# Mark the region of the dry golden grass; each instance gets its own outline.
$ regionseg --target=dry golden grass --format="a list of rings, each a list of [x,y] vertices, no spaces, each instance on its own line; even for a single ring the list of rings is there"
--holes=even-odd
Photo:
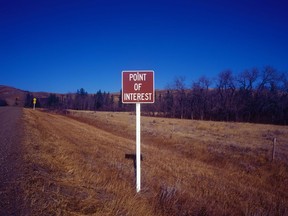
[[[26,179],[24,184],[26,201],[31,209],[31,215],[167,215],[278,215],[288,214],[288,127],[281,126],[183,120],[145,117],[141,118],[142,135],[141,152],[144,158],[141,165],[142,171],[142,189],[140,193],[136,193],[133,161],[125,158],[125,154],[135,154],[135,116],[130,113],[122,113],[70,111],[68,117],[27,109],[24,116],[26,132],[25,141],[25,160],[27,164]],[[276,159],[271,163],[272,140],[277,136]]]

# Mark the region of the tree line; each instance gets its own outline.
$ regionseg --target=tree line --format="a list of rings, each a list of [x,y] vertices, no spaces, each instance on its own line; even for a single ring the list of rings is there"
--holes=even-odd
[[[97,94],[90,94],[83,88],[79,88],[75,93],[61,94],[55,94],[51,93],[48,97],[37,98],[36,108],[37,107],[52,109],[56,109],[60,110],[64,109],[87,110],[110,111],[122,111],[117,108],[114,102],[115,95],[109,93],[103,92],[100,90],[95,93]],[[25,103],[24,107],[33,107],[32,101],[33,102],[34,95],[32,93],[28,92],[26,95]]]
[[[260,70],[257,68],[250,69],[234,75],[231,70],[227,70],[220,72],[216,78],[211,78],[203,76],[193,82],[188,87],[184,77],[178,77],[164,90],[157,90],[155,94],[155,104],[142,104],[142,113],[146,115],[186,119],[221,121],[250,122],[257,123],[266,123],[288,125],[288,78],[287,73],[281,73],[271,66],[267,66]],[[75,93],[61,95],[51,94],[44,100],[39,101],[38,106],[56,109],[98,110],[101,111],[135,111],[135,106],[128,104],[122,104],[121,91],[117,94],[112,94],[104,92],[100,90],[94,94],[89,94],[82,88]],[[26,106],[31,106],[33,95],[27,93],[26,102]]]
[[[231,70],[221,71],[215,79],[208,78],[204,76],[193,82],[189,89],[185,84],[185,78],[179,77],[174,80],[172,87],[164,92],[158,93],[156,102],[153,108],[146,108],[154,112],[158,112],[162,115],[168,117],[205,120],[220,121],[250,122],[259,123],[267,123],[288,125],[288,88],[287,73],[281,73],[272,67],[267,66],[261,70],[255,68],[243,71],[241,74],[234,75]]]

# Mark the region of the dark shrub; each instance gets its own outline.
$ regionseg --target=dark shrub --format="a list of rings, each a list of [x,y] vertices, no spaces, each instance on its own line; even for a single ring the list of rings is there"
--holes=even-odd
[[[6,101],[7,100],[1,99],[0,100],[0,106],[7,106],[8,105]]]

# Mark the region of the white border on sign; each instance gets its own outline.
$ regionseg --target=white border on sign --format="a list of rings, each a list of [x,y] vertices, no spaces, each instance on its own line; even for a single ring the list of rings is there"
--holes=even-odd
[[[121,94],[122,97],[122,101],[120,101],[124,104],[134,104],[138,103],[145,104],[150,104],[155,103],[155,78],[154,74],[155,76],[154,70],[126,70],[122,71],[122,79],[121,77],[122,82],[121,80],[122,86],[121,85],[122,89],[122,94],[121,92],[122,96]],[[123,102],[124,95],[123,94],[123,73],[126,72],[130,73],[135,72],[133,73],[142,72],[147,72],[151,73],[152,71],[153,75],[153,102],[137,102],[139,101],[133,102]]]

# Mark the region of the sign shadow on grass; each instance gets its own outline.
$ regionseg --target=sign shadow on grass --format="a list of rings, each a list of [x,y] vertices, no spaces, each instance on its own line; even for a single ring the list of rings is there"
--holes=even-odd
[[[125,154],[125,159],[128,159],[133,160],[134,174],[136,178],[136,154]],[[143,161],[143,157],[141,153],[141,161]]]

